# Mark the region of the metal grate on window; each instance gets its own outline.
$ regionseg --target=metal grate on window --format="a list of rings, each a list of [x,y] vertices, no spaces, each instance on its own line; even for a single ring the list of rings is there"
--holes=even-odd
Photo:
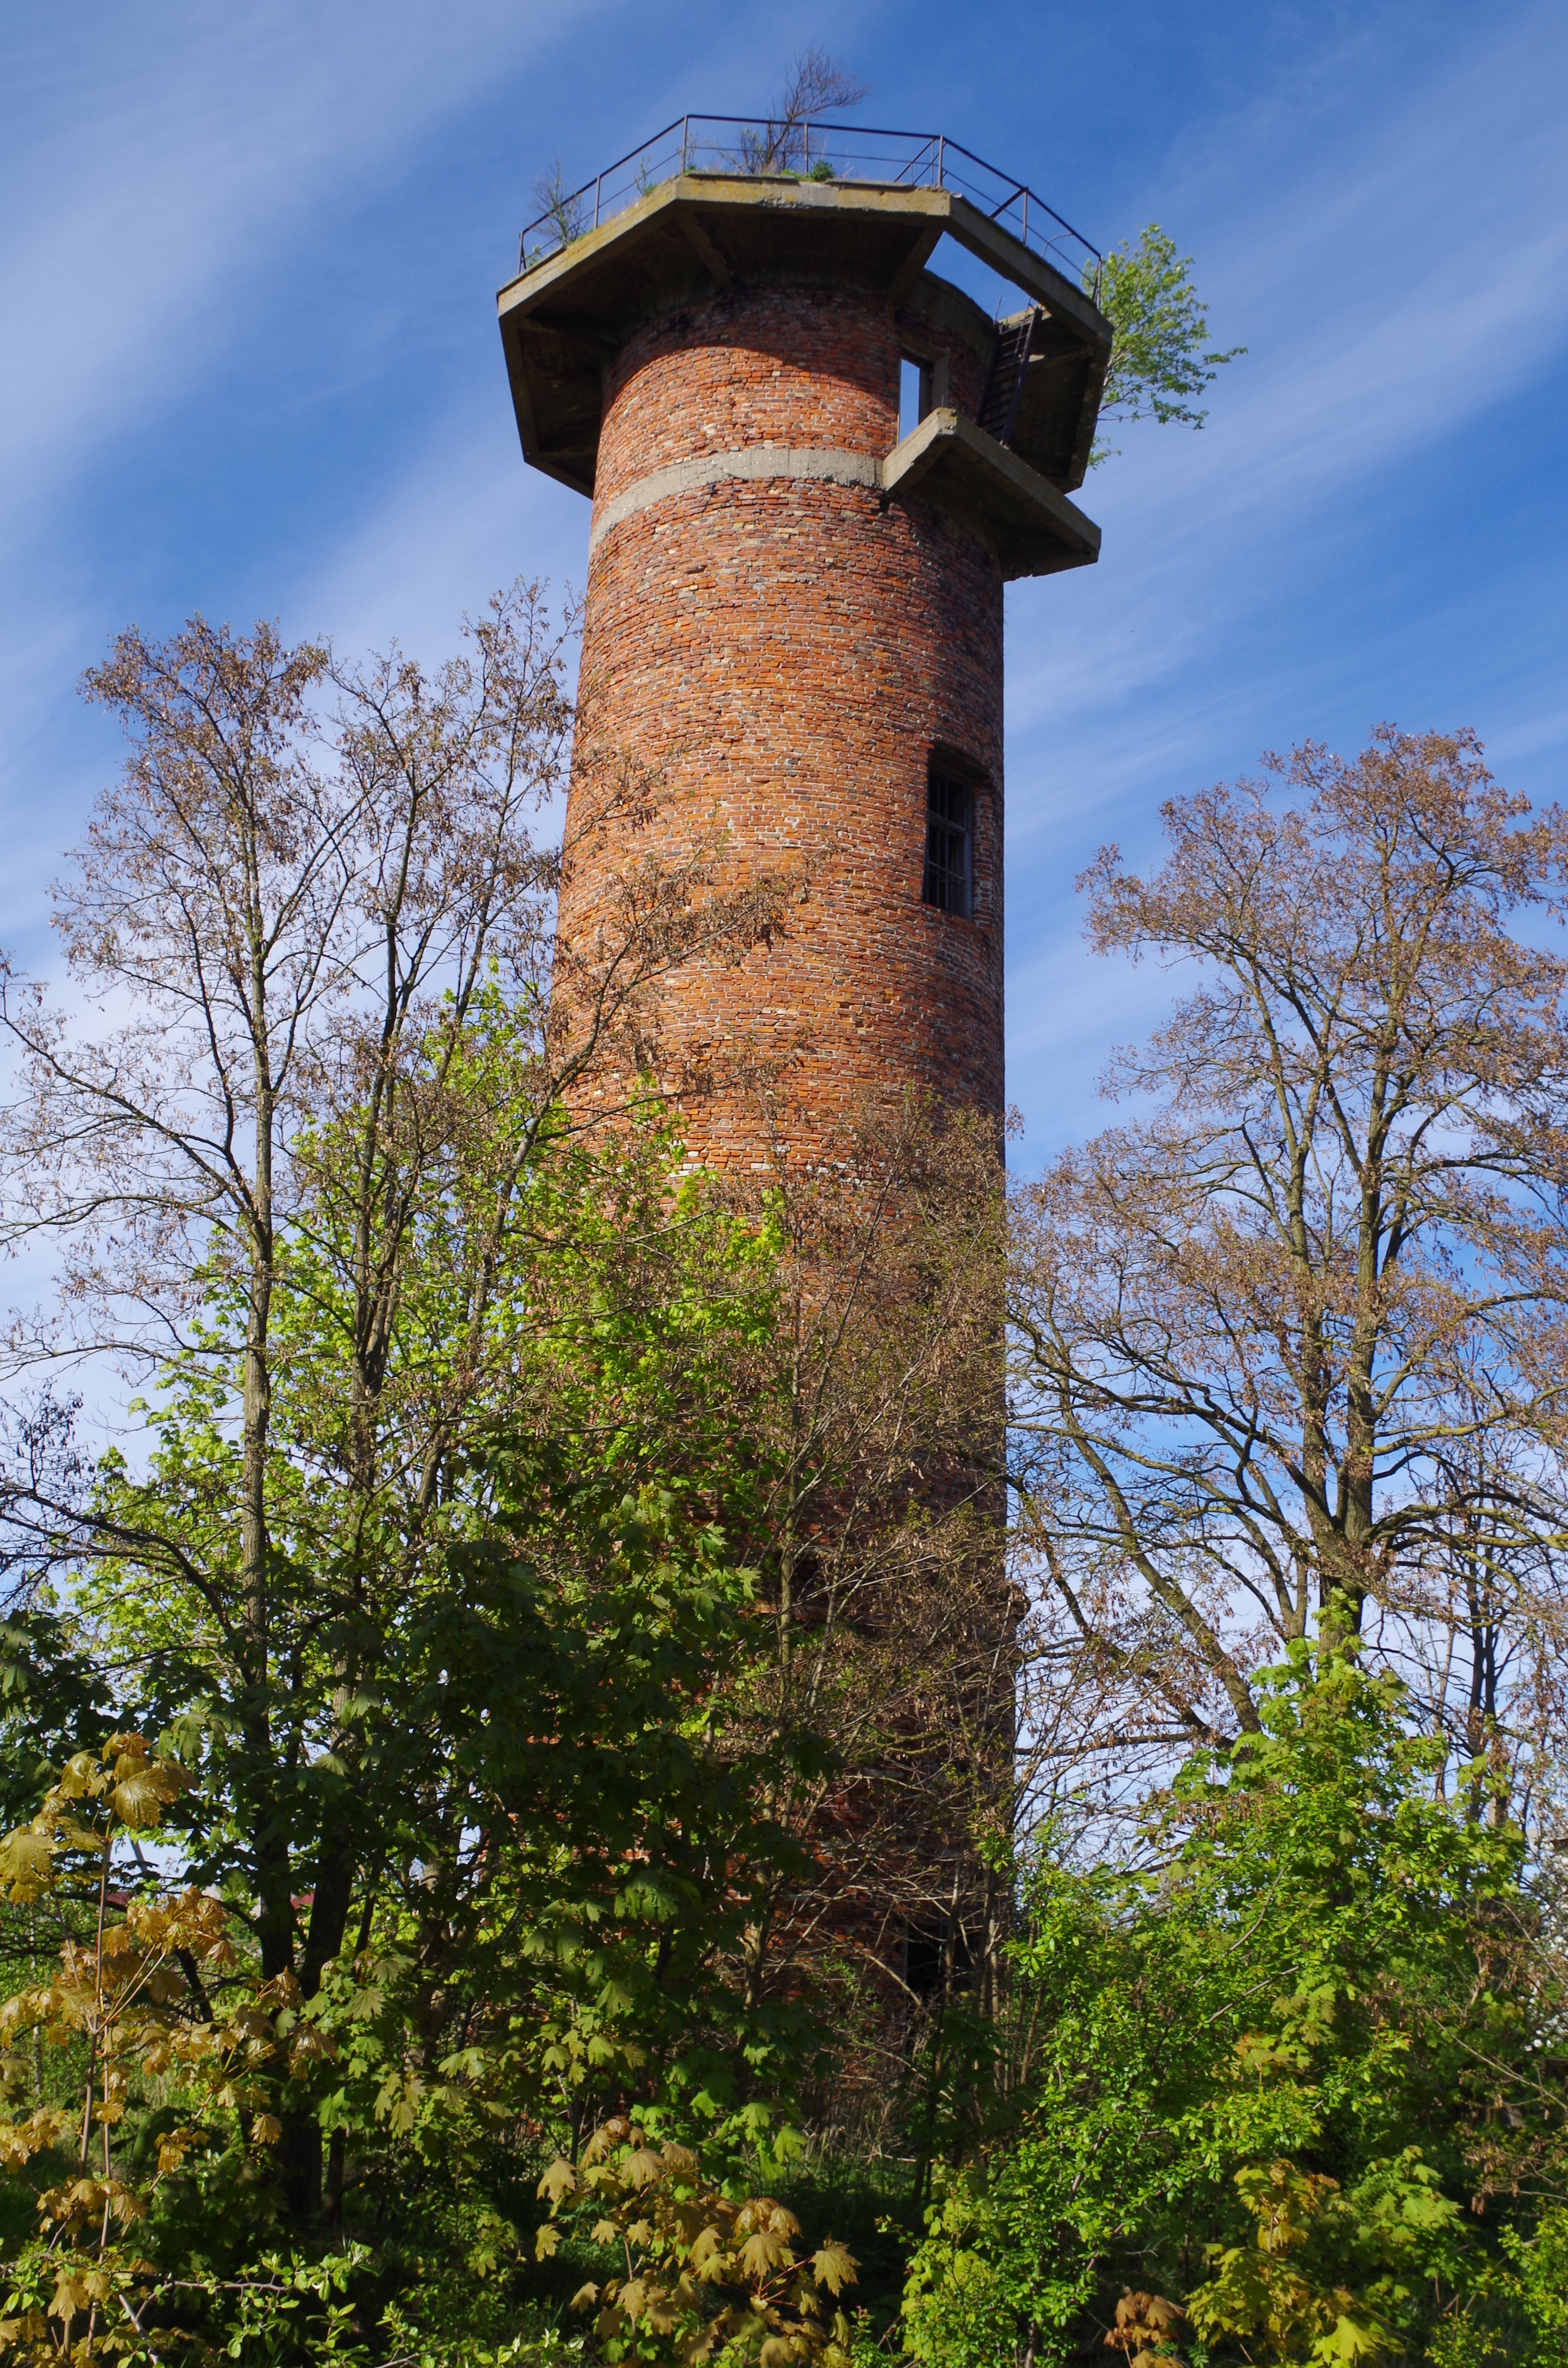
[[[967,918],[971,910],[973,793],[969,783],[933,768],[928,780],[927,833],[922,901],[945,912]]]

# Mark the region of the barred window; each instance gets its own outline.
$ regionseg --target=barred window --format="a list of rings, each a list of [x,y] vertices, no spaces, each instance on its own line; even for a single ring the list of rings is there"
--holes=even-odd
[[[928,778],[927,830],[922,901],[951,915],[967,917],[971,911],[973,819],[974,796],[971,784],[933,766]]]

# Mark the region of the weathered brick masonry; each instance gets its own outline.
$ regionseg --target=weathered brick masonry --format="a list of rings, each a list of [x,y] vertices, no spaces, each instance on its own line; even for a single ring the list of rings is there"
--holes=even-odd
[[[1093,308],[1031,255],[942,191],[749,182],[685,176],[502,291],[502,319],[526,451],[594,498],[582,662],[585,746],[596,765],[611,750],[658,780],[657,849],[669,860],[718,845],[716,886],[788,873],[785,929],[740,961],[692,964],[665,989],[661,1030],[672,1075],[718,1075],[758,1059],[780,1085],[791,1151],[808,1156],[845,1121],[914,1085],[993,1113],[1003,1107],[1003,580],[1093,558],[1096,531],[1056,490],[1080,480],[1109,338]],[[563,943],[584,951],[612,929],[617,879],[646,846],[631,828],[583,829],[601,776],[574,780],[560,925]],[[1001,349],[995,323],[924,264],[944,228],[1013,274],[1036,300],[1017,359],[1026,404],[987,403]],[[966,914],[922,901],[932,764],[973,788],[972,899]],[[687,1103],[687,1139],[696,1156],[744,1170],[767,1156],[756,1095],[719,1090]],[[924,364],[927,421],[900,442],[901,361]],[[976,426],[983,406],[1014,435],[1014,450]]]
[[[776,1085],[771,1099],[732,1085],[686,1098],[686,1137],[695,1156],[744,1175],[779,1147],[808,1163],[845,1127],[915,1086],[992,1114],[1004,1103],[1003,615],[1005,581],[1092,561],[1098,533],[1063,495],[1083,480],[1109,345],[1108,328],[1077,287],[949,188],[683,172],[501,290],[501,329],[527,457],[594,499],[581,673],[584,726],[568,812],[560,937],[581,958],[619,937],[620,887],[651,851],[667,864],[717,847],[715,887],[788,876],[783,931],[741,959],[687,962],[666,985],[661,1027],[670,1076],[725,1079],[750,1063]],[[928,1787],[919,1752],[846,1788],[822,1811],[824,1835],[881,1835],[859,1873],[846,1846],[824,1930],[918,1994],[920,1952],[954,1972],[989,1963],[1000,1911],[937,1774],[951,1737],[933,1732]],[[1003,1770],[1012,1763],[1007,1640],[1017,1611],[984,1534],[970,1543],[977,1593],[937,1653],[972,1657],[957,1679],[945,1661],[928,1696],[936,1728],[956,1681]],[[933,769],[969,790],[973,838],[963,911],[923,898]],[[947,234],[1026,291],[1028,308],[997,323],[926,265]],[[603,806],[608,756],[653,779],[655,811]],[[900,437],[901,362],[923,366],[923,419]],[[920,1483],[931,1508],[953,1509],[942,1467]],[[890,1611],[869,1594],[860,1601],[867,1639]],[[984,1515],[969,1466],[952,1488]],[[808,1553],[791,1580],[809,1592]]]
[[[801,1148],[851,1111],[911,1082],[996,1111],[1003,1102],[1002,703],[1003,589],[997,560],[981,538],[921,503],[895,507],[870,487],[768,475],[671,493],[613,525],[595,542],[587,588],[582,672],[596,734],[665,774],[665,844],[721,827],[729,872],[799,868],[805,898],[788,906],[787,936],[732,966],[700,969],[670,989],[665,1021],[672,1050],[699,1068],[715,1053],[748,1051],[790,1062],[786,1096]],[[725,297],[658,324],[631,343],[611,374],[596,508],[671,463],[758,444],[884,455],[897,442],[900,360],[908,342],[894,307],[812,289]],[[922,903],[928,763],[934,750],[956,758],[977,782],[973,917],[954,916]],[[690,1107],[691,1146],[703,1158],[744,1165],[756,1155],[753,1103],[725,1096]],[[610,838],[574,867],[560,919],[568,942],[602,912],[622,849]]]
[[[762,445],[852,449],[880,459],[898,441],[900,362],[915,339],[951,358],[951,391],[956,405],[972,416],[980,403],[986,355],[929,318],[925,305],[900,306],[865,292],[808,287],[738,291],[666,313],[632,334],[609,370],[599,443],[596,501],[601,507],[631,484],[656,470],[700,453]],[[989,347],[991,327],[976,309],[926,273],[919,292],[948,293],[971,315],[974,343]]]

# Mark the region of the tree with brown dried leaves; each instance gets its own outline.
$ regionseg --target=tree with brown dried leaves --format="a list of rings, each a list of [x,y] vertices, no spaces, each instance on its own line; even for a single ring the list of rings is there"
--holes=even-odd
[[[1068,1153],[1016,1198],[1013,1276],[1015,1469],[1027,1524],[1057,1600],[1133,1702],[1163,1702],[1173,1737],[1256,1727],[1250,1669],[1312,1632],[1447,1622],[1468,1584],[1475,1654],[1502,1606],[1524,1604],[1561,1647],[1568,1305],[1567,962],[1533,939],[1561,916],[1564,824],[1493,780],[1473,734],[1408,735],[1385,726],[1350,763],[1311,743],[1267,768],[1297,798],[1282,806],[1265,781],[1244,781],[1167,804],[1168,860],[1153,878],[1131,875],[1107,848],[1085,876],[1094,947],[1180,965],[1185,992],[1147,1048],[1118,1055],[1107,1091],[1148,1101],[1152,1112]],[[1467,1756],[1506,1721],[1481,1675]]]
[[[783,88],[761,132],[744,131],[739,168],[753,176],[797,172],[804,162],[804,132],[817,116],[835,112],[856,104],[869,95],[869,85],[846,69],[817,43],[800,53],[790,67]]]

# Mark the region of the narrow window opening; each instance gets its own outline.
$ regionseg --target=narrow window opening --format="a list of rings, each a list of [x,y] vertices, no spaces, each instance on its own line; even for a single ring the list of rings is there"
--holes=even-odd
[[[968,1935],[962,1924],[951,1927],[948,1918],[937,1914],[914,1919],[905,1929],[903,1946],[905,1985],[917,1999],[929,2002],[945,1986],[949,1974],[956,1985],[966,1985],[971,1964]]]
[[[972,907],[973,791],[969,783],[934,766],[928,777],[927,831],[922,901],[951,915],[969,917]]]
[[[901,362],[899,425],[900,440],[911,433],[931,408],[931,367],[929,363],[905,356]]]
[[[912,1924],[905,1931],[903,1949],[905,1983],[915,1998],[923,2001],[930,1998],[941,1987],[943,1965],[945,1930],[938,1926]]]

